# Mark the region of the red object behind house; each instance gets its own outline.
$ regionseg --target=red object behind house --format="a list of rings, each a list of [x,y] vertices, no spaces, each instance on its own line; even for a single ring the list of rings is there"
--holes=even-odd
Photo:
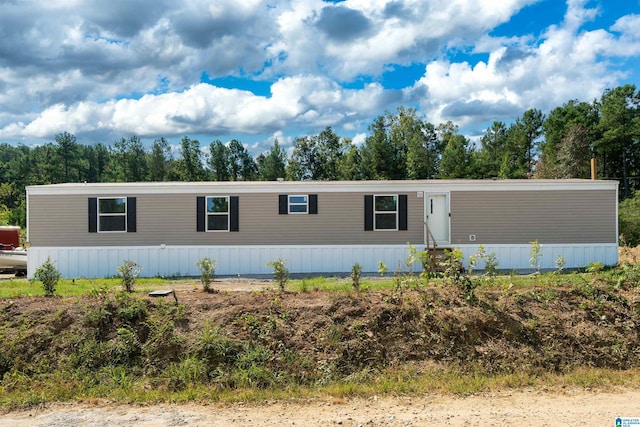
[[[0,226],[0,250],[12,250],[20,246],[20,227],[14,226]]]

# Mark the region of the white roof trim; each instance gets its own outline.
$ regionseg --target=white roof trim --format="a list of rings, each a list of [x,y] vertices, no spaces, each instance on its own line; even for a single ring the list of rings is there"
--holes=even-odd
[[[411,192],[415,191],[432,192],[469,191],[499,191],[586,190],[604,189],[617,190],[618,181],[590,180],[407,180],[405,181],[309,181],[203,182],[161,182],[139,183],[74,183],[30,186],[26,189],[28,195],[110,195],[115,193],[131,195],[142,194],[209,194],[224,193],[231,194],[254,193],[288,193],[293,194],[304,193],[343,192],[370,192],[374,193],[391,192]]]

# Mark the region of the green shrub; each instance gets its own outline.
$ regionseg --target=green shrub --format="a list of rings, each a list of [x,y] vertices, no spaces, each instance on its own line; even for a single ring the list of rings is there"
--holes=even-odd
[[[39,267],[36,270],[34,274],[34,278],[42,283],[44,291],[46,296],[53,296],[55,292],[57,284],[61,277],[61,273],[56,269],[49,257],[48,257],[46,261]]]
[[[619,203],[618,214],[618,219],[620,236],[620,240],[623,245],[634,247],[640,244],[640,191],[638,191],[633,198],[627,199]]]
[[[360,290],[360,286],[361,272],[362,268],[360,264],[357,263],[352,266],[351,280],[352,278],[352,286],[355,291],[359,291]]]
[[[122,279],[121,283],[124,290],[128,292],[133,292],[135,284],[140,273],[141,269],[135,261],[125,260],[123,264],[117,268],[118,272]]]
[[[541,245],[538,240],[530,242],[531,246],[530,257],[530,265],[539,273],[541,269],[540,260],[542,256],[541,249]]]
[[[378,263],[378,272],[382,278],[383,277],[384,277],[386,272],[388,268],[386,264],[383,261],[379,260]]]
[[[442,263],[443,271],[443,283],[447,285],[454,285],[464,292],[466,300],[473,301],[475,300],[474,290],[480,284],[472,280],[467,272],[466,272],[462,263],[463,255],[462,251],[460,249],[455,248],[445,251],[446,257]]]
[[[453,248],[445,251],[446,256],[444,260],[441,264],[443,271],[443,282],[446,284],[459,284],[463,278],[468,278],[466,274],[462,263],[463,255],[461,249]]]
[[[213,280],[217,266],[216,261],[206,257],[199,261],[196,265],[200,272],[201,276],[201,281],[205,292],[212,292],[212,287],[211,289],[210,284]]]
[[[479,245],[478,251],[470,256],[469,261],[469,275],[471,275],[474,268],[478,265],[479,261],[484,260],[485,263],[484,268],[484,276],[488,277],[491,281],[495,278],[497,271],[498,267],[498,263],[497,258],[494,252],[487,253],[483,245]]]
[[[266,265],[273,268],[273,277],[277,284],[280,292],[284,292],[286,284],[289,279],[289,271],[286,267],[284,259],[279,258],[275,261],[270,262]]]
[[[604,264],[601,262],[590,262],[586,269],[587,272],[592,273],[599,273],[603,271],[604,269]]]
[[[556,266],[556,273],[560,274],[564,270],[566,263],[566,259],[561,255],[560,255],[556,258],[555,262]]]

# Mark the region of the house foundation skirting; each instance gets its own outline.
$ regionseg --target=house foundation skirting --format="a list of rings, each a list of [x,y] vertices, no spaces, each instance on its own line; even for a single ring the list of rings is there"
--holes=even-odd
[[[281,257],[291,273],[324,274],[349,273],[355,263],[361,264],[364,273],[377,273],[380,260],[386,265],[388,274],[407,267],[408,245],[351,245],[287,246],[160,246],[122,247],[32,247],[28,249],[28,277],[32,278],[36,270],[49,256],[64,278],[93,278],[117,276],[117,268],[127,260],[136,262],[141,268],[141,277],[200,276],[195,263],[205,257],[216,260],[217,266],[216,274],[221,276],[240,275],[269,275],[274,270],[266,264]],[[616,265],[618,260],[618,248],[616,243],[608,244],[542,244],[539,260],[542,269],[556,269],[556,258],[563,256],[566,268],[577,268],[586,266],[593,262],[600,262],[606,265]],[[484,246],[486,253],[495,252],[501,271],[531,269],[531,244],[492,245],[488,244]],[[479,244],[451,245],[462,250],[466,267],[470,255],[477,253]],[[416,248],[423,249],[424,245],[416,243]],[[476,268],[483,269],[482,263]]]

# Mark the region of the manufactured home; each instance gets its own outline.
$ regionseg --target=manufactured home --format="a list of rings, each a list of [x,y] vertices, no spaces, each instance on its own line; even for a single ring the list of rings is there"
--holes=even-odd
[[[65,278],[116,276],[118,267],[126,260],[136,261],[142,268],[142,276],[198,276],[196,263],[205,256],[217,260],[219,275],[269,274],[273,270],[266,264],[282,257],[291,273],[346,273],[358,262],[364,272],[376,272],[381,260],[392,272],[407,259],[409,243],[420,249],[433,247],[461,249],[466,261],[482,244],[486,251],[495,253],[501,269],[530,269],[531,241],[541,243],[541,268],[555,268],[555,260],[562,255],[568,268],[583,267],[594,261],[613,266],[617,263],[617,182],[588,180],[416,180],[412,181],[247,182],[75,183],[27,187],[28,277],[49,257]]]

